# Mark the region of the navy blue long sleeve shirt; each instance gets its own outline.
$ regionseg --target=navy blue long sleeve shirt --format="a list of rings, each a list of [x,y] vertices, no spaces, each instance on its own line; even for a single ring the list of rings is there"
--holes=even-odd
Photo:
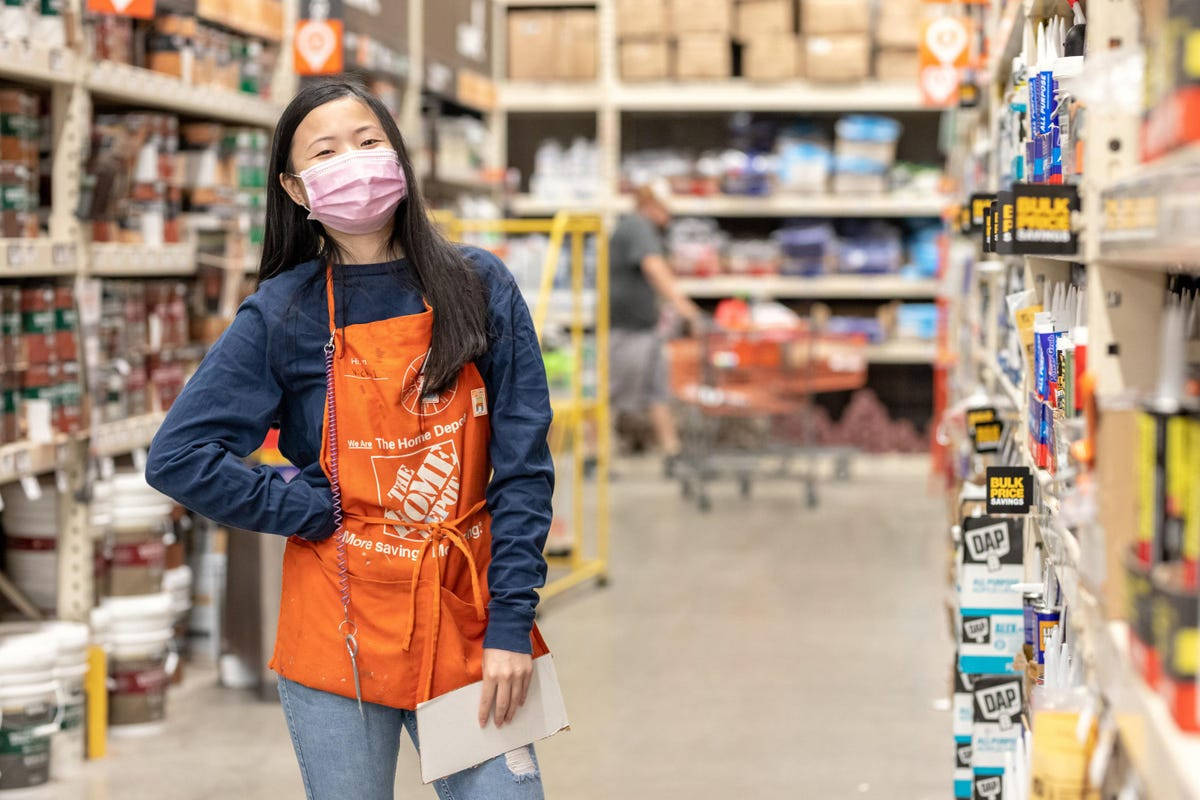
[[[323,267],[314,260],[266,281],[242,304],[229,328],[211,349],[167,415],[150,448],[146,472],[150,484],[192,510],[218,522],[244,529],[318,540],[331,534],[334,528],[330,486],[319,463],[326,390],[323,347],[330,336]],[[491,598],[484,647],[528,653],[537,595],[547,573],[542,551],[550,526],[553,467],[547,441],[551,412],[544,365],[528,308],[510,272],[493,254],[468,247],[463,251],[488,288],[489,351],[476,362],[487,390],[491,428],[489,455],[493,472],[485,494],[492,519],[492,560],[487,574]],[[409,270],[404,260],[390,264],[344,266],[335,311],[338,326],[368,323],[425,310],[414,280],[397,282],[394,269]],[[260,446],[273,421],[280,425],[279,449],[301,472],[288,483],[272,467],[250,467],[242,460]]]

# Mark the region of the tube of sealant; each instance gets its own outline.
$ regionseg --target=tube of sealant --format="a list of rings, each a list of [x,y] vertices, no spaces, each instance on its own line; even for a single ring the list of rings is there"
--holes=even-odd
[[[1039,23],[1036,30],[1035,40],[1035,51],[1032,56],[1028,81],[1029,93],[1030,139],[1027,145],[1027,162],[1030,178],[1033,183],[1040,183],[1044,181],[1043,165],[1041,160],[1040,139],[1043,125],[1041,95],[1042,73],[1041,69],[1045,35],[1044,23]]]
[[[1038,93],[1040,129],[1036,138],[1040,163],[1037,168],[1040,178],[1036,181],[1040,183],[1047,181],[1050,150],[1050,136],[1051,120],[1054,110],[1053,47],[1051,43],[1054,25],[1052,20],[1044,29],[1038,68],[1039,72]]]
[[[1081,291],[1076,316],[1076,323],[1073,329],[1072,336],[1074,344],[1074,355],[1076,376],[1082,376],[1087,370],[1087,353],[1088,337],[1086,292]],[[1084,398],[1080,380],[1076,379],[1075,388],[1074,406],[1077,414],[1083,414]]]
[[[1057,82],[1053,75],[1053,70],[1051,66],[1050,77],[1050,109],[1047,141],[1048,147],[1048,159],[1047,182],[1056,185],[1061,185],[1063,181],[1061,131],[1059,122],[1060,112]],[[1052,63],[1063,57],[1063,29],[1065,21],[1060,19],[1054,26],[1055,33],[1051,38],[1050,45],[1054,49]]]

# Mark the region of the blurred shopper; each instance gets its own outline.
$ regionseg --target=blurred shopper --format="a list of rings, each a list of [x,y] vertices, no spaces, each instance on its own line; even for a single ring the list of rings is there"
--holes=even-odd
[[[463,726],[506,725],[525,701],[535,657],[547,651],[533,618],[547,568],[542,551],[551,520],[553,469],[547,443],[551,412],[544,366],[526,304],[504,264],[482,249],[452,247],[433,227],[416,187],[412,165],[395,121],[380,101],[357,83],[331,79],[304,87],[284,111],[275,129],[259,285],[173,405],[151,447],[146,476],[152,485],[204,516],[244,529],[286,535],[280,619],[271,663],[309,800],[391,800],[403,731],[419,746],[414,709],[425,700],[482,680],[478,720],[463,720]],[[531,745],[433,783],[442,800],[537,800],[544,795]],[[289,483],[272,468],[251,468],[242,460],[259,446],[274,420],[280,423],[280,451],[302,471]]]
[[[681,292],[667,262],[663,234],[671,218],[667,205],[670,189],[662,180],[637,187],[635,212],[622,217],[613,232],[610,249],[611,291],[611,402],[617,414],[617,429],[622,438],[638,449],[638,430],[648,416],[657,446],[667,458],[668,469],[680,450],[680,442],[674,418],[669,405],[668,374],[660,325],[660,302],[670,307],[695,330],[702,324],[703,312],[693,301]]]

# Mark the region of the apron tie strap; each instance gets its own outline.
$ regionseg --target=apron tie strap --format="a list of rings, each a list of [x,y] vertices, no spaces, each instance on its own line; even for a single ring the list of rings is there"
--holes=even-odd
[[[481,621],[487,617],[476,562],[460,528],[467,520],[482,510],[486,505],[485,501],[480,501],[463,515],[453,521],[419,522],[403,519],[347,514],[348,518],[360,523],[407,527],[425,531],[427,535],[420,547],[414,567],[414,574],[410,586],[409,600],[410,606],[402,647],[406,652],[410,648],[415,628],[418,586],[424,561],[432,550],[436,577],[437,596],[431,606],[431,635],[424,654],[423,679],[423,700],[430,699],[441,617],[441,605],[440,594],[444,588],[442,584],[441,556],[436,546],[447,540],[465,556],[472,586],[473,602],[477,619]]]

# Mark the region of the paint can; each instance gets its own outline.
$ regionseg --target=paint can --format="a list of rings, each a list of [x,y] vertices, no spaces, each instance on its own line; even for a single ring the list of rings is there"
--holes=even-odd
[[[44,632],[18,634],[0,639],[0,796],[7,792],[39,786],[48,782],[50,776],[51,736],[59,727],[58,685],[52,676],[57,654],[57,642],[53,636]]]
[[[115,475],[112,481],[111,507],[112,511],[109,568],[106,595],[112,597],[149,595],[162,592],[166,560],[166,548],[164,536],[168,528],[172,505],[170,500],[149,486],[140,472],[126,472]]]
[[[1045,662],[1045,649],[1047,641],[1059,624],[1061,616],[1061,609],[1043,604],[1039,604],[1035,610],[1037,621],[1036,664],[1043,666]],[[1039,668],[1039,676],[1041,671]]]
[[[169,673],[174,671],[175,659],[169,648],[173,633],[171,596],[165,592],[151,595],[107,598],[102,605],[106,619],[105,643],[109,653],[109,722],[114,734],[137,735],[154,735],[161,732],[165,715],[165,702]]]
[[[4,504],[6,572],[10,578],[42,612],[53,613],[57,603],[57,554],[58,520],[57,497],[54,479],[47,477],[39,481],[41,496],[36,500],[30,500],[18,484],[9,484],[0,489]]]

